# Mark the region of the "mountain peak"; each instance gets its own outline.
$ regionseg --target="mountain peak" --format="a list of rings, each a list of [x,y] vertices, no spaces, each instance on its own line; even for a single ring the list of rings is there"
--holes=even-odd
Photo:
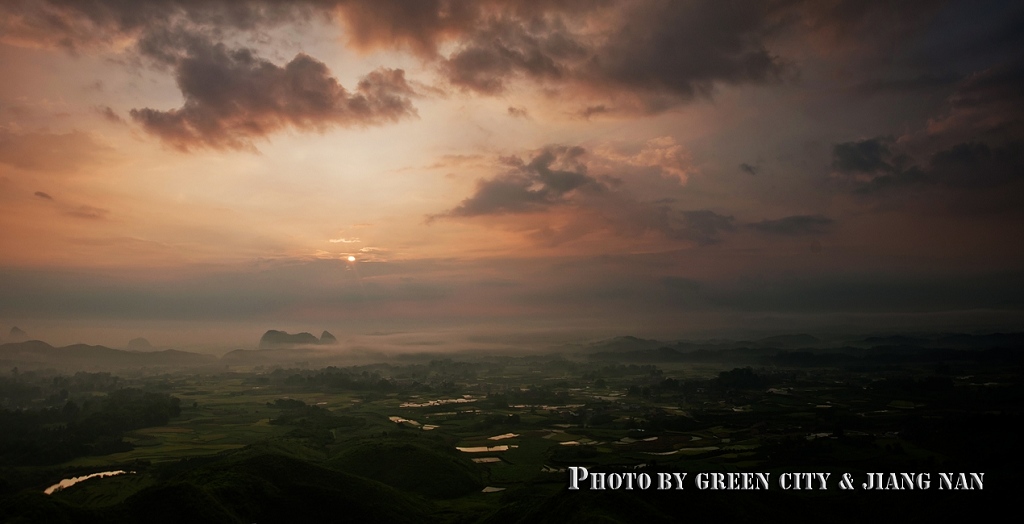
[[[8,338],[8,342],[23,342],[28,340],[29,338],[28,334],[24,331],[16,326],[13,326],[10,331]]]
[[[128,345],[128,350],[139,351],[146,351],[154,349],[150,342],[146,339],[142,337],[137,337],[129,340]]]
[[[336,337],[328,331],[324,330],[320,338],[319,343],[322,345],[335,345],[339,343]]]

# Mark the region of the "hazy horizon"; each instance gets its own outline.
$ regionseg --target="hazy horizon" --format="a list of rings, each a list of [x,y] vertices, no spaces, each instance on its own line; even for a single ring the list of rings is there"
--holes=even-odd
[[[338,338],[338,344],[316,348],[328,352],[367,351],[390,355],[420,353],[461,353],[479,351],[491,354],[520,354],[577,348],[622,337],[657,340],[662,343],[723,341],[738,342],[788,335],[810,335],[819,339],[825,347],[873,336],[937,336],[960,333],[974,335],[1020,332],[1004,328],[1006,323],[982,327],[978,324],[942,325],[924,322],[914,330],[905,319],[891,324],[878,324],[876,320],[865,323],[834,324],[803,329],[778,329],[778,322],[766,322],[760,327],[675,331],[634,330],[630,332],[610,327],[545,327],[534,325],[513,329],[506,326],[431,325],[399,331],[386,331],[355,327],[343,328],[318,327],[300,323],[264,327],[256,324],[214,322],[181,324],[143,323],[133,328],[77,325],[72,323],[55,323],[48,329],[45,324],[31,324],[31,329],[16,325],[0,325],[0,344],[18,342],[7,335],[14,326],[27,333],[29,340],[40,340],[57,347],[81,344],[147,351],[175,349],[219,356],[238,349],[259,349],[261,336],[270,329],[295,334],[305,332],[318,337],[324,330]],[[139,337],[150,343],[150,348],[131,348],[129,342]]]

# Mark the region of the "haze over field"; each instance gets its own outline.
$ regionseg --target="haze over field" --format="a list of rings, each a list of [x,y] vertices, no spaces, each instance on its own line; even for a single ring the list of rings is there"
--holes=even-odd
[[[1024,210],[1024,6],[1017,2],[717,1],[434,0],[38,1],[0,3],[0,331],[16,326],[57,346],[82,342],[119,347],[140,336],[159,348],[251,348],[266,329],[334,333],[342,343],[360,345],[382,332],[401,342],[476,341],[513,333],[548,344],[630,334],[649,337],[754,337],[787,332],[1016,331],[1024,327]]]

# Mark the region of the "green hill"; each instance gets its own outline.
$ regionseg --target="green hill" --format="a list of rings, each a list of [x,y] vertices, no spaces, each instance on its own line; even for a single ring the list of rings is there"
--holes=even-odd
[[[434,498],[451,498],[482,489],[483,485],[479,468],[468,459],[443,444],[428,441],[412,442],[405,440],[383,439],[370,442],[361,442],[345,450],[328,461],[329,466],[342,471],[377,481],[402,490]]]
[[[336,522],[340,519],[373,522],[419,522],[431,508],[389,487],[373,481],[325,468],[286,455],[241,453],[226,456],[175,476],[170,482],[146,489],[128,499],[123,509],[125,520],[156,522],[223,522]]]

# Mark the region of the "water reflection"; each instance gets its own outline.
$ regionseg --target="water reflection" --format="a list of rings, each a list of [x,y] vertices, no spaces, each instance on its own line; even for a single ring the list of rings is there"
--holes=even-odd
[[[107,477],[129,473],[135,473],[134,471],[128,472],[121,470],[110,471],[95,473],[89,475],[64,479],[44,490],[45,494],[50,495],[57,491],[61,490],[88,479]]]

